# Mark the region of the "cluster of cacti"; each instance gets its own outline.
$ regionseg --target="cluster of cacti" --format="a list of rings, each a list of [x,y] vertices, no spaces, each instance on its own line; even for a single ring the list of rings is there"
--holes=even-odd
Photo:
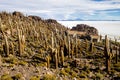
[[[22,56],[25,52],[27,55],[34,56],[34,54],[42,54],[42,59],[46,59],[45,62],[46,64],[47,62],[47,68],[50,68],[52,63],[53,64],[54,64],[56,69],[57,69],[62,66],[63,67],[67,66],[65,65],[67,61],[65,60],[71,61],[77,58],[80,59],[80,57],[86,57],[88,52],[94,53],[95,55],[94,49],[96,50],[98,50],[94,48],[97,46],[93,44],[95,44],[93,41],[91,42],[86,39],[87,40],[80,40],[77,35],[73,36],[70,36],[66,28],[60,29],[53,23],[46,23],[45,20],[41,21],[37,21],[30,19],[26,19],[26,17],[20,18],[16,16],[12,16],[13,18],[12,20],[10,15],[9,18],[9,22],[5,25],[5,29],[3,29],[3,24],[1,24],[6,22],[3,20],[2,23],[0,19],[0,29],[0,30],[4,38],[1,43],[5,45],[3,45],[5,55],[8,56],[11,54],[16,55],[18,51],[20,57],[24,57]],[[110,40],[110,45],[107,36],[105,36],[105,43],[104,52],[106,60],[106,68],[108,72],[110,72],[111,60],[111,54],[113,51],[112,45]],[[118,47],[116,47],[116,55],[115,60],[116,58],[116,64],[118,61]],[[75,67],[77,67],[77,60],[74,60]],[[10,36],[8,33],[4,33],[8,30],[10,30]],[[120,56],[120,45],[119,47],[119,58]],[[102,36],[100,36],[100,41],[102,41]],[[6,28],[7,26],[10,28]],[[19,47],[18,48],[18,49],[15,48]],[[29,53],[30,50],[30,55]],[[85,53],[86,55],[83,54]],[[5,20],[7,20],[6,18]],[[101,52],[103,52],[102,50]],[[30,59],[32,59],[31,57]],[[31,61],[32,63],[32,60]]]
[[[19,56],[20,56],[24,53],[25,43],[25,36],[23,35],[21,30],[17,29],[18,31],[18,44],[19,48],[18,46],[19,52]]]

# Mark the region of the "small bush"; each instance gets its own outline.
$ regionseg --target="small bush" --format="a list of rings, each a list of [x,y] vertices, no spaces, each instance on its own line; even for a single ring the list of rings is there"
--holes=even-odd
[[[86,78],[87,77],[87,73],[83,71],[82,71],[80,75],[78,76],[81,78]]]
[[[43,78],[43,80],[56,80],[56,77],[55,76],[50,74],[46,74]]]
[[[40,80],[40,76],[33,76],[29,79],[32,80]]]
[[[63,69],[60,71],[60,75],[68,76],[68,73],[64,71],[66,70]]]
[[[13,80],[17,80],[21,79],[22,75],[23,74],[19,73],[12,77],[13,78]]]
[[[19,64],[20,65],[24,66],[27,65],[27,62],[23,61],[20,61]]]
[[[81,78],[86,78],[86,75],[82,73],[78,76]]]
[[[6,74],[5,74],[1,76],[0,80],[13,80],[10,75]]]
[[[17,64],[18,60],[16,57],[12,56],[11,56],[7,58],[3,58],[3,62],[7,63],[16,64]]]
[[[96,79],[98,79],[102,80],[104,76],[100,73],[97,73],[96,75]]]

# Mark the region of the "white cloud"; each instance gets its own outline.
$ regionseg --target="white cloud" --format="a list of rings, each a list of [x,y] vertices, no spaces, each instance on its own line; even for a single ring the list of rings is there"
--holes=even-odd
[[[120,0],[108,0],[99,2],[90,0],[35,0],[37,1],[33,0],[11,0],[13,1],[7,0],[0,0],[0,11],[4,10],[7,11],[13,11],[15,10],[23,12],[28,14],[32,14],[36,15],[40,14],[41,17],[41,14],[45,14],[47,17],[56,18],[57,20],[57,16],[55,15],[64,15],[61,17],[66,19],[69,18],[75,18],[75,16],[72,17],[71,14],[76,13],[76,14],[81,13],[88,15],[95,15],[96,13],[96,9],[97,11],[102,10],[100,11],[104,10],[115,9],[120,9]],[[106,12],[105,14],[107,14]]]

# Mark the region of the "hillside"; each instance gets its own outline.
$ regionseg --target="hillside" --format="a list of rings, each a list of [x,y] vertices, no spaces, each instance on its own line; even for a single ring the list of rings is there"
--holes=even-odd
[[[26,16],[19,12],[8,13],[6,12],[1,12],[0,15],[0,80],[87,80],[116,80],[120,79],[120,53],[120,43],[116,41],[118,40],[113,41],[109,40],[106,34],[104,41],[102,38],[102,36],[100,36],[100,40],[99,42],[95,42],[87,40],[88,39],[82,40],[77,37],[79,36],[73,35],[75,36],[70,36],[67,30],[69,30],[67,28],[57,22],[56,20],[50,19],[45,20],[37,16],[33,16],[33,15]],[[82,25],[78,25],[77,30],[82,32],[82,31],[86,31],[88,36],[89,35],[98,35],[97,30],[93,27],[85,27],[88,25],[83,25],[82,29],[80,26]],[[73,30],[76,30],[74,27]]]

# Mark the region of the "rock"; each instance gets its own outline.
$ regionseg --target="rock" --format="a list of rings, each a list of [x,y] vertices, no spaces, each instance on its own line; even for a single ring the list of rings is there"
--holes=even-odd
[[[98,30],[95,28],[85,24],[78,24],[77,26],[72,28],[71,30],[79,31],[82,32],[86,32],[87,35],[98,35]]]
[[[42,19],[38,16],[31,16],[33,15],[27,17],[36,21],[41,21]]]
[[[24,15],[20,12],[14,11],[12,14],[12,15],[20,17],[24,17]]]
[[[47,19],[46,22],[49,23],[57,23],[57,21],[53,19]]]

